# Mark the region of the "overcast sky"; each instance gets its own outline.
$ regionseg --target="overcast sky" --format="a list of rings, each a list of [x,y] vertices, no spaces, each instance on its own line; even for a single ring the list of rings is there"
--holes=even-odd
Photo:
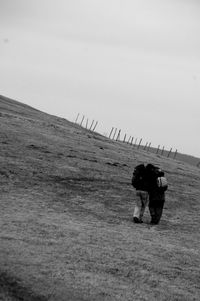
[[[122,130],[122,135],[126,134],[143,139],[143,143],[150,142],[156,147],[160,144],[168,149],[172,148],[184,153],[200,156],[200,140],[199,136],[200,124],[200,0],[194,0],[13,0],[0,0],[0,94],[20,101],[48,113],[74,121],[78,113],[89,119],[89,124],[94,119],[99,121],[96,131],[109,134],[111,128],[115,127]]]

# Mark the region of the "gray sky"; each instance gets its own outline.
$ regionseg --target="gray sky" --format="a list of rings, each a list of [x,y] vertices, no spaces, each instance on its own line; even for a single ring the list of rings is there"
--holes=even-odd
[[[160,144],[168,149],[172,148],[184,153],[192,154],[200,157],[200,141],[199,137],[200,123],[199,113],[200,109],[200,0],[16,0],[0,0],[0,94],[16,99],[46,112],[74,121],[78,113],[87,117],[90,123],[94,119],[100,122],[96,130],[102,133],[109,133],[113,125],[122,131],[122,135],[126,134],[143,139],[143,143],[150,142],[156,147]]]

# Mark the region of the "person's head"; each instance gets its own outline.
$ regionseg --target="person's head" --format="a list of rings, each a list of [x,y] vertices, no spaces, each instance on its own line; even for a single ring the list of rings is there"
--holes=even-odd
[[[154,165],[149,163],[148,165],[147,163],[146,169],[149,170],[155,169],[155,166]]]
[[[155,166],[152,164],[147,164],[146,169],[146,170],[148,174],[152,174],[153,176],[153,174],[159,176],[164,176],[164,173],[160,167],[156,166]]]
[[[138,170],[143,171],[145,170],[145,165],[143,164],[139,164],[137,167]]]

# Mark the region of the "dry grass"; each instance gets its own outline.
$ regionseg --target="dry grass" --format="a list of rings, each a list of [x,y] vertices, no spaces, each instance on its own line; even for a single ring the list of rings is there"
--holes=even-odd
[[[110,141],[104,137],[87,131],[65,120],[51,116],[3,98],[0,101],[1,153],[0,158],[1,200],[0,275],[0,300],[47,300],[96,301],[169,300],[183,301],[200,300],[200,262],[199,243],[200,239],[199,228],[200,197],[199,184],[200,176],[199,169],[181,162],[138,151],[125,144]],[[149,224],[149,211],[145,213],[144,224],[138,225],[132,223],[132,214],[134,206],[134,191],[130,183],[133,167],[139,162],[155,162],[163,167],[170,183],[163,215],[160,225],[152,227]]]

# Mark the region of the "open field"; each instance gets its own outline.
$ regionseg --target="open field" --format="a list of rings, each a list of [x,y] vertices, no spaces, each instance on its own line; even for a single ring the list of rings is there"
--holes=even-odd
[[[0,97],[0,178],[1,182],[0,215],[1,226],[0,243],[0,300],[17,301],[21,300],[96,301],[137,301],[150,300],[167,301],[171,300],[182,301],[200,300],[200,184],[200,169],[183,162],[159,156],[135,149],[129,145],[112,141],[98,134],[86,130],[64,119],[49,115],[14,101]],[[141,162],[152,162],[163,167],[169,182],[169,189],[166,194],[166,201],[161,222],[159,226],[150,226],[149,210],[145,211],[144,224],[132,224],[132,217],[134,202],[134,190],[130,183],[134,166]]]

